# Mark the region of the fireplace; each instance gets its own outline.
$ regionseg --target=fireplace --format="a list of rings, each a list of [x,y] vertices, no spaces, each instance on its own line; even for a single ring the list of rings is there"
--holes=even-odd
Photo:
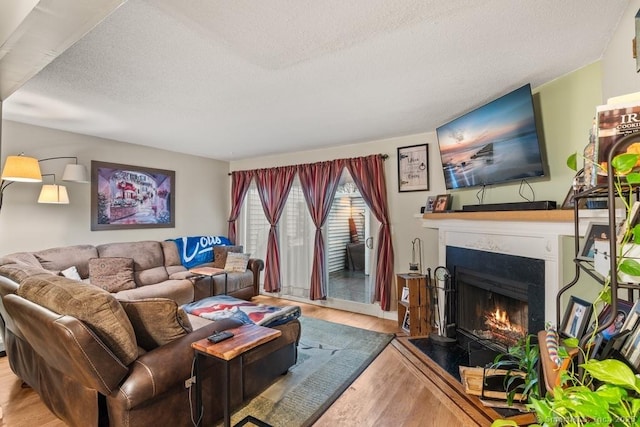
[[[460,338],[480,342],[488,347],[500,350],[514,344],[529,332],[534,333],[544,328],[545,288],[544,290],[545,264],[543,260],[472,249],[447,246],[446,251],[447,268],[451,274],[452,300],[450,319],[455,325]]]

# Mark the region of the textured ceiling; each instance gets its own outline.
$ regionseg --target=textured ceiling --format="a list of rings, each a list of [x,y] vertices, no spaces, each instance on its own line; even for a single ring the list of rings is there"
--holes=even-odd
[[[529,82],[533,88],[600,59],[629,1],[607,0],[484,0],[299,0],[227,1],[129,0],[9,97],[3,104],[6,119],[224,160],[234,160],[278,153],[334,146],[429,131],[479,105]]]

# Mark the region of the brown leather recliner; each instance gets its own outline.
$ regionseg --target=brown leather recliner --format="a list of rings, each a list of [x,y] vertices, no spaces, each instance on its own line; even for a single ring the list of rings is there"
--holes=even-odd
[[[194,389],[185,387],[185,381],[192,376],[193,351],[190,344],[216,331],[238,326],[234,320],[224,320],[210,323],[181,337],[147,352],[141,350],[132,362],[125,364],[96,332],[84,322],[72,316],[59,314],[16,294],[18,284],[7,277],[0,276],[0,315],[4,321],[3,336],[11,368],[20,378],[37,391],[46,405],[60,418],[72,426],[150,426],[163,425],[190,426],[199,415],[199,411],[191,405],[195,403]],[[295,363],[297,342],[300,334],[300,323],[294,321],[278,327],[284,334],[277,339],[257,348],[236,359],[231,367],[232,387],[232,405],[237,405],[259,392]],[[222,417],[223,365],[215,360],[206,359],[202,381],[204,410],[202,414],[204,425],[210,425]]]

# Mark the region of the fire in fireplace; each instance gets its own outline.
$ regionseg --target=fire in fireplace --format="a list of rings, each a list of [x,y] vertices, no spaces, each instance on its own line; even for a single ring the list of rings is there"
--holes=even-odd
[[[452,285],[455,294],[454,317],[458,332],[474,341],[484,342],[488,347],[501,349],[514,344],[530,331],[538,331],[544,327],[544,261],[536,259],[455,247],[447,247],[447,267],[452,274]]]

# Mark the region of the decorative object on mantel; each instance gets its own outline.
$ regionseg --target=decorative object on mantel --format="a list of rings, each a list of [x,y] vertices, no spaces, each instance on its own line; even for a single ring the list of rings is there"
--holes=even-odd
[[[417,145],[397,148],[398,162],[398,192],[423,191],[429,190],[428,149],[428,144]]]
[[[451,208],[452,200],[452,195],[448,194],[443,194],[436,196],[433,206],[433,213],[440,213],[445,212]]]
[[[73,159],[75,163],[70,163],[66,165],[63,173],[62,180],[69,182],[88,183],[88,174],[85,166],[78,164],[78,157],[68,156],[60,156],[41,159],[26,156],[22,153],[16,156],[8,156],[5,162],[0,182],[0,208],[1,210],[3,194],[6,188],[14,182],[42,182],[42,176],[54,176],[54,184],[46,184],[42,187],[38,203],[44,203],[67,204],[69,203],[66,187],[55,184],[55,174],[48,174],[42,175],[39,163],[47,161],[65,159]]]

